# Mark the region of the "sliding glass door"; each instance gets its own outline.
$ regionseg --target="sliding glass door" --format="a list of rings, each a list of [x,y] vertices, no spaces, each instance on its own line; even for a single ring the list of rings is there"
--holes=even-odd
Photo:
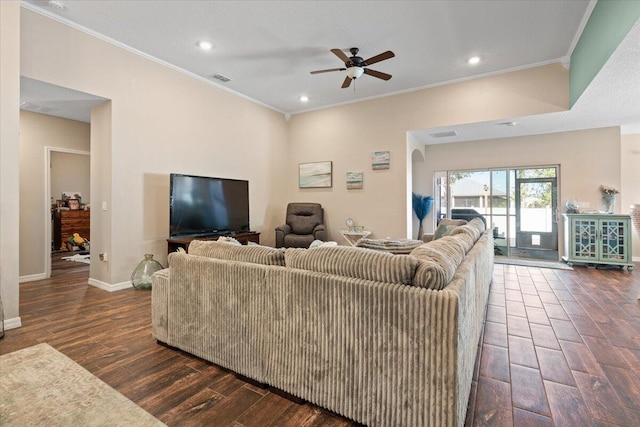
[[[445,180],[442,171],[436,174],[436,191],[438,204],[437,221],[444,217],[469,220],[474,217],[481,217],[493,231],[496,255],[525,258],[558,260],[557,199],[558,201],[557,182],[558,166],[546,166],[543,167],[490,169],[470,171],[447,171]]]

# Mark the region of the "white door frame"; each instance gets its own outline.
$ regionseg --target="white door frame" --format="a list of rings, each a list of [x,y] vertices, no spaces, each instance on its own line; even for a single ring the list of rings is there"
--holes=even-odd
[[[51,235],[52,231],[51,222],[51,212],[50,208],[51,204],[51,152],[57,152],[90,156],[90,152],[86,151],[64,148],[48,146],[45,146],[45,175],[45,192],[44,228],[45,232],[44,256],[45,260],[45,278],[51,278]]]

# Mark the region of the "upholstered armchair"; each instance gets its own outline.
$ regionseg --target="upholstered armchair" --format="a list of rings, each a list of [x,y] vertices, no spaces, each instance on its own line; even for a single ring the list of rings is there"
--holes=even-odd
[[[308,248],[311,243],[315,240],[324,240],[325,236],[325,230],[323,214],[323,209],[319,203],[291,203],[287,205],[286,220],[286,224],[275,228],[276,238],[276,247],[291,247]]]

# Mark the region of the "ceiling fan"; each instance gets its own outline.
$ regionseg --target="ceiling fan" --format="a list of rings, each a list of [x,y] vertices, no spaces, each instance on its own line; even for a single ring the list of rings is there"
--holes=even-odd
[[[347,89],[350,85],[352,80],[359,78],[363,74],[367,74],[371,76],[385,80],[389,80],[392,76],[389,74],[367,68],[366,67],[378,62],[394,57],[396,55],[391,51],[387,51],[365,60],[361,57],[357,56],[359,49],[355,47],[350,49],[352,56],[348,57],[341,49],[331,49],[332,54],[333,53],[344,62],[344,68],[337,68],[321,70],[311,71],[311,74],[314,74],[337,71],[346,71],[347,75],[341,87]]]

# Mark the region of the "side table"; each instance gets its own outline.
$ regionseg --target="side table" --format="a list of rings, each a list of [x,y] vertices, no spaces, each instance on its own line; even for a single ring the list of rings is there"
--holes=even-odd
[[[366,231],[368,230],[361,231],[357,231],[341,230],[340,232],[343,237],[351,246],[355,246],[360,239],[365,238],[372,234],[372,231]]]

